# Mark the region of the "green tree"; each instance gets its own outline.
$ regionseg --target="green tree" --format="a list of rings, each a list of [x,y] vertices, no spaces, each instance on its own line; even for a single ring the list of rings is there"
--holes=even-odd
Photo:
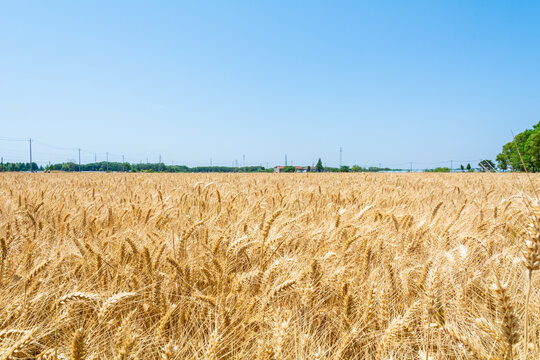
[[[461,171],[464,171],[465,169],[462,163],[460,166]]]
[[[321,159],[319,158],[315,167],[317,172],[322,172],[323,170],[323,165]]]
[[[540,171],[540,128],[535,124],[535,129],[531,135],[528,138],[525,145],[526,150],[528,153],[528,159],[530,163],[530,170],[535,172]]]
[[[471,171],[471,166],[469,162],[466,167],[467,171],[471,172],[469,171]]]
[[[435,168],[431,170],[426,170],[426,172],[450,172],[450,168],[446,167],[439,167]]]
[[[283,168],[282,172],[288,172],[286,173],[296,172],[296,167],[294,166],[287,166]]]
[[[519,171],[524,171],[524,166],[529,170],[532,166],[530,161],[530,157],[527,145],[527,141],[531,135],[533,131],[531,130],[525,130],[524,132],[517,134],[514,138],[514,140],[508,143],[503,146],[502,153],[498,155],[498,159],[504,158],[508,161],[512,169]]]
[[[351,170],[353,172],[358,172],[362,171],[362,168],[360,166],[356,165],[354,165]]]
[[[75,169],[75,163],[71,162],[67,162],[67,163],[62,164],[62,166],[61,170],[64,171],[74,171]]]
[[[345,165],[344,165],[340,167],[340,172],[350,172],[350,167]]]
[[[505,155],[501,153],[497,155],[496,160],[498,163],[498,167],[503,170],[507,170],[508,166],[508,163]]]
[[[527,129],[515,136],[513,140],[504,145],[500,154],[498,154],[496,159],[498,162],[499,168],[504,169],[510,168],[515,171],[522,171],[526,170],[534,172],[540,171],[540,121],[531,129]]]
[[[482,171],[492,171],[490,172],[496,171],[495,166],[496,165],[492,162],[494,161],[488,160],[487,159],[479,162],[479,164],[478,164]]]

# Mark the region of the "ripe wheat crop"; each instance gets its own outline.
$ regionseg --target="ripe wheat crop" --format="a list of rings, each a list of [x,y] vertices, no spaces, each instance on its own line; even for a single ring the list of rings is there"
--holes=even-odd
[[[364,174],[0,174],[0,359],[333,359],[540,359],[540,211],[535,205],[537,181],[517,174]]]

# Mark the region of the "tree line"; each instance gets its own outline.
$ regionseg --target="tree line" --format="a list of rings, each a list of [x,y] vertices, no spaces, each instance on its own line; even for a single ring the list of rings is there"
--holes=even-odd
[[[125,162],[104,162],[89,163],[80,165],[73,162],[68,162],[51,164],[44,167],[38,165],[34,162],[32,165],[32,171],[93,172],[145,172],[190,173],[219,172],[217,173],[269,173],[275,170],[272,168],[265,168],[261,166],[228,167],[224,166],[206,166],[190,167],[183,165],[167,165],[163,163],[148,163],[132,164]],[[385,167],[363,167],[358,165],[350,166],[345,165],[338,167],[323,166],[320,158],[316,166],[312,168],[308,166],[306,171],[313,172],[402,172],[408,170]],[[30,172],[30,163],[16,162],[14,163],[8,162],[0,164],[0,172]],[[441,167],[433,169],[426,169],[425,172],[450,172],[450,168]],[[280,172],[298,172],[296,166],[286,166]],[[468,163],[466,171],[474,171]],[[462,166],[463,171],[466,169]]]
[[[42,171],[45,169],[41,166],[39,166],[34,162],[32,163],[32,167],[31,169],[30,163],[16,162],[12,163],[12,162],[3,163],[3,161],[0,165],[0,171],[3,172],[18,172],[31,171],[29,170],[36,171]]]
[[[45,169],[47,171],[64,171],[68,172],[85,171],[101,171],[124,172],[158,172],[181,173],[190,173],[194,172],[198,173],[209,172],[268,172],[274,169],[268,170],[261,166],[228,167],[220,166],[208,166],[190,167],[182,165],[167,165],[163,163],[148,163],[132,164],[125,162],[100,162],[84,164],[79,165],[71,161],[66,163],[48,165]]]

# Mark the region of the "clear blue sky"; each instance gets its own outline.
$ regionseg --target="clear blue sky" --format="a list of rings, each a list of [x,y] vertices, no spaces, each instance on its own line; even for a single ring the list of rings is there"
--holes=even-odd
[[[123,154],[131,161],[156,161],[159,153],[167,163],[195,165],[218,164],[228,165],[246,155],[246,165],[282,164],[285,153],[297,165],[314,163],[320,156],[327,165],[338,165],[340,145],[343,149],[343,163],[364,165],[493,158],[512,135],[540,121],[540,2],[536,1],[220,1],[41,1],[2,1],[0,15],[0,137],[34,138],[58,147],[88,149],[83,161],[94,160],[91,152]],[[72,150],[54,149],[36,143],[35,156],[39,161],[63,161],[77,156]],[[25,156],[26,144],[0,140],[0,150],[8,158]]]

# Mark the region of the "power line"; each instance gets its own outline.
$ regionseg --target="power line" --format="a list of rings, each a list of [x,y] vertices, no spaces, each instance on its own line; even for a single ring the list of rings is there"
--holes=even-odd
[[[29,141],[28,140],[28,138],[14,138],[4,137],[0,137],[0,140],[5,141],[23,142]]]
[[[51,148],[59,150],[68,151],[75,151],[79,149],[74,148],[60,147],[53,145],[51,145],[42,141],[34,139],[33,141],[37,144],[38,144]]]
[[[69,161],[78,162],[79,167],[79,171],[82,171],[82,164],[91,161],[91,154],[94,154],[93,159],[97,164],[97,156],[98,152],[85,149],[80,147],[76,148],[57,146],[41,140],[33,138],[21,138],[1,136],[0,143],[18,142],[19,143],[28,142],[28,151],[22,145],[20,149],[18,145],[6,145],[4,149],[0,149],[3,160],[8,162],[15,161],[25,162],[24,159],[30,159],[31,163],[35,160],[40,164],[44,164],[48,161],[59,162]],[[428,168],[436,166],[449,166],[452,171],[454,171],[454,162],[458,162],[457,168],[459,168],[459,163],[464,164],[478,162],[485,158],[480,159],[468,160],[447,160],[432,162],[413,161],[396,164],[385,164],[385,167],[398,169],[408,169],[411,171],[415,169]],[[122,164],[130,160],[123,155],[106,152],[99,152],[100,156],[105,155],[108,169],[109,155],[113,156],[113,159],[122,159]],[[339,150],[339,167],[343,166],[343,149],[340,145]],[[292,165],[293,163],[285,153],[285,165]],[[246,166],[246,153],[242,154],[242,166]],[[238,167],[240,161],[234,160],[233,166]],[[159,163],[162,163],[161,153],[159,155]],[[211,159],[209,164],[214,165],[213,159]],[[383,167],[382,162],[377,165]],[[78,161],[74,158],[76,153]],[[54,149],[59,151],[49,150],[46,149]],[[85,157],[84,153],[90,155]],[[267,162],[267,168],[270,166]],[[31,171],[34,170],[32,165]],[[164,167],[160,164],[160,168]]]

